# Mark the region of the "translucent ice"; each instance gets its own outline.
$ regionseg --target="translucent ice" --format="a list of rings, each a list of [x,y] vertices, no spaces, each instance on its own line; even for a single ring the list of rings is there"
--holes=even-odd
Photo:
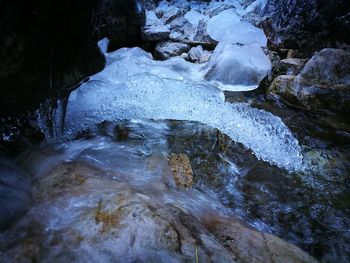
[[[249,23],[244,21],[240,21],[240,16],[236,13],[234,9],[228,9],[209,19],[207,25],[207,31],[211,38],[217,41],[221,42],[225,41],[230,43],[249,44],[255,44],[262,47],[267,45],[266,37],[262,29],[255,27]]]
[[[239,45],[222,42],[218,44],[213,53],[210,60],[205,67],[207,69],[205,77],[208,80],[214,82],[219,86],[225,83],[226,87],[225,90],[241,90],[243,85],[247,89],[255,89],[259,84],[263,78],[267,76],[271,69],[271,62],[259,46],[251,45]]]
[[[185,62],[179,58],[162,61],[153,61],[151,55],[137,48],[128,49],[124,48],[115,52],[107,54],[107,66],[103,71],[91,77],[89,82],[83,84],[76,90],[71,93],[68,102],[65,121],[65,135],[71,136],[104,120],[111,121],[121,119],[171,119],[197,121],[219,129],[228,135],[234,140],[241,143],[252,150],[257,157],[290,170],[296,170],[301,169],[302,159],[298,143],[289,130],[278,117],[264,111],[252,108],[245,104],[231,104],[223,101],[223,92],[202,79],[199,73],[200,66]]]

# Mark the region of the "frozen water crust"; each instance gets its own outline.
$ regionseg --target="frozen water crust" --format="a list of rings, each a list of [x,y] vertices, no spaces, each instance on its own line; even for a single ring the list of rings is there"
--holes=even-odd
[[[254,44],[263,47],[267,45],[267,40],[263,30],[254,26],[248,22],[244,21],[241,21],[241,17],[232,9],[228,9],[209,19],[207,26],[207,30],[211,38],[215,40],[220,42],[224,42],[244,44]]]
[[[280,119],[267,112],[253,108],[245,104],[232,104],[224,102],[223,92],[204,81],[198,81],[198,65],[188,63],[179,58],[172,59],[165,61],[154,61],[151,55],[138,48],[124,48],[106,55],[107,59],[107,66],[103,71],[91,77],[89,82],[83,84],[76,90],[71,93],[68,102],[65,120],[65,136],[72,136],[81,130],[105,120],[111,121],[121,119],[169,119],[197,121],[219,129],[236,141],[241,143],[252,150],[257,157],[283,168],[290,170],[297,170],[301,169],[302,160],[301,151],[297,141]]]
[[[205,78],[217,86],[225,90],[237,91],[240,90],[254,90],[262,80],[262,79],[268,75],[271,69],[271,62],[260,47],[253,45],[236,45],[225,42],[221,42],[217,46],[208,63],[203,67],[206,69]]]

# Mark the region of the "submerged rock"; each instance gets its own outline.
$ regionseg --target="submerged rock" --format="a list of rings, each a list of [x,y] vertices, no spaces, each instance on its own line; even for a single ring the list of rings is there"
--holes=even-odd
[[[118,262],[121,258],[127,262],[178,262],[193,261],[197,257],[204,262],[287,262],[317,262],[298,248],[274,236],[256,231],[246,226],[240,221],[209,210],[195,215],[195,211],[188,209],[175,200],[164,202],[163,197],[154,191],[147,193],[136,190],[129,185],[127,180],[121,180],[117,170],[111,172],[80,161],[73,161],[65,164],[59,164],[43,173],[38,179],[34,194],[35,204],[27,215],[16,226],[4,233],[0,233],[1,247],[1,259],[7,262],[20,261],[29,258],[35,261],[76,262]],[[188,189],[178,194],[184,194],[194,190]],[[157,181],[157,188],[162,183]],[[60,184],[56,184],[58,177]]]
[[[191,187],[193,184],[193,173],[192,168],[190,162],[188,158],[185,154],[171,154],[169,158],[169,165],[172,172],[172,175],[174,178],[176,185],[179,186],[187,188]]]
[[[237,220],[233,220],[222,218],[208,217],[205,224],[208,228],[224,245],[227,248],[235,254],[237,262],[243,261],[244,262],[303,262],[317,263],[318,261],[313,258],[293,245],[289,244],[277,237],[267,233],[259,232],[247,227]]]

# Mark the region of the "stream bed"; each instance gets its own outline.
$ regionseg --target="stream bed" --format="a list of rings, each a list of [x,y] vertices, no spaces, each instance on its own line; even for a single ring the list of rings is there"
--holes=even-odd
[[[241,220],[257,230],[273,234],[301,248],[323,262],[348,262],[350,253],[349,246],[350,233],[349,186],[349,147],[346,143],[349,137],[348,128],[341,120],[334,118],[286,108],[280,102],[280,107],[265,101],[261,95],[241,95],[230,93],[225,95],[229,101],[242,101],[266,110],[273,109],[275,115],[279,115],[291,129],[300,143],[307,168],[301,172],[291,172],[259,159],[241,144],[235,142],[218,130],[197,122],[168,120],[161,121],[149,120],[136,120],[104,121],[81,132],[73,139],[62,141],[52,140],[27,151],[18,157],[18,162],[36,176],[35,181],[44,181],[43,193],[38,196],[46,201],[30,211],[28,217],[48,214],[47,231],[36,233],[35,227],[28,225],[30,221],[22,220],[14,233],[1,236],[6,240],[17,231],[31,230],[26,234],[52,242],[54,229],[62,229],[62,219],[69,228],[88,228],[92,226],[78,225],[85,208],[95,206],[99,199],[106,198],[110,195],[109,191],[120,193],[129,189],[132,196],[144,195],[163,204],[169,204],[179,207],[199,220],[213,216],[218,218],[222,216]],[[118,184],[103,182],[94,182],[88,197],[81,200],[74,198],[61,189],[67,185],[83,179],[57,179],[53,185],[45,182],[45,177],[58,171],[73,178],[85,173],[101,174]],[[188,159],[193,171],[193,178],[188,189],[174,187],[176,183],[171,175],[168,161],[171,154],[184,154]],[[63,203],[57,204],[51,196],[62,195]],[[74,260],[63,256],[59,254],[55,258],[62,260]],[[92,246],[85,251],[89,256],[96,247]],[[69,231],[63,227],[62,232],[69,235]],[[61,205],[66,206],[65,210],[59,209]],[[102,255],[96,252],[97,258]],[[152,260],[145,256],[144,260]]]
[[[8,262],[16,258],[29,258],[33,261],[78,262],[109,262],[122,255],[126,257],[122,262],[189,262],[198,257],[205,262],[235,262],[240,260],[254,262],[282,262],[292,257],[292,262],[316,262],[296,247],[299,247],[322,262],[348,262],[350,258],[350,181],[349,174],[350,152],[349,144],[350,128],[345,117],[327,112],[314,113],[289,107],[275,98],[267,98],[260,89],[253,91],[247,86],[235,86],[235,92],[228,91],[204,78],[209,66],[189,63],[178,57],[163,61],[153,60],[151,55],[138,48],[125,48],[106,54],[107,64],[104,70],[87,79],[71,93],[66,103],[60,101],[50,117],[53,125],[49,130],[39,113],[38,121],[43,132],[52,131],[44,142],[24,152],[17,157],[17,163],[33,175],[33,204],[25,217],[0,236],[1,246],[0,260]]]

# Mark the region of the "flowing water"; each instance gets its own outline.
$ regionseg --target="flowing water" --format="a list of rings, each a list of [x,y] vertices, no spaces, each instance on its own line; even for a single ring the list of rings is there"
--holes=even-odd
[[[18,158],[18,163],[33,173],[36,179],[42,178],[51,168],[73,162],[82,162],[99,169],[109,179],[120,183],[134,193],[150,196],[162,203],[170,203],[200,218],[214,214],[240,218],[255,228],[278,236],[298,246],[324,262],[346,262],[350,260],[350,202],[349,149],[350,127],[343,117],[329,113],[313,113],[289,108],[279,101],[267,101],[260,92],[242,93],[227,93],[225,102],[223,92],[203,81],[198,81],[199,76],[186,77],[189,68],[187,64],[176,59],[169,62],[154,62],[143,52],[137,49],[124,49],[107,57],[107,66],[104,71],[90,78],[71,94],[66,107],[64,103],[59,103],[60,107],[54,111],[51,119],[55,121],[52,138],[33,149],[29,149]],[[174,154],[186,154],[194,172],[194,186],[188,190],[174,190],[168,163],[169,155]],[[71,207],[81,206],[85,201],[87,206],[96,198],[92,194],[90,199],[68,204],[64,217],[71,218]],[[126,58],[132,66],[127,69],[121,65]],[[50,202],[38,211],[50,211]],[[99,186],[92,192],[96,193],[104,187]],[[53,220],[50,224],[53,228],[58,221]]]
[[[310,165],[304,172],[291,172],[257,159],[251,150],[246,149],[242,144],[233,141],[218,130],[197,122],[185,121],[175,121],[129,120],[110,122],[105,121],[79,134],[77,138],[64,142],[56,142],[42,145],[37,149],[26,153],[19,159],[24,160],[23,166],[28,167],[39,177],[51,167],[63,163],[78,161],[86,162],[101,169],[114,180],[125,183],[136,192],[151,195],[162,202],[174,204],[199,217],[212,213],[222,214],[240,218],[259,230],[274,234],[298,246],[324,262],[348,262],[350,254],[350,211],[349,206],[350,194],[349,162],[348,127],[339,128],[343,122],[315,114],[283,108],[279,108],[274,105],[274,113],[279,114],[293,131],[301,144],[305,161]],[[167,159],[171,153],[185,153],[189,158],[194,174],[194,186],[192,190],[176,191],[160,186],[165,183],[171,183]],[[269,109],[272,105],[261,100],[249,98],[245,100],[257,107]]]

